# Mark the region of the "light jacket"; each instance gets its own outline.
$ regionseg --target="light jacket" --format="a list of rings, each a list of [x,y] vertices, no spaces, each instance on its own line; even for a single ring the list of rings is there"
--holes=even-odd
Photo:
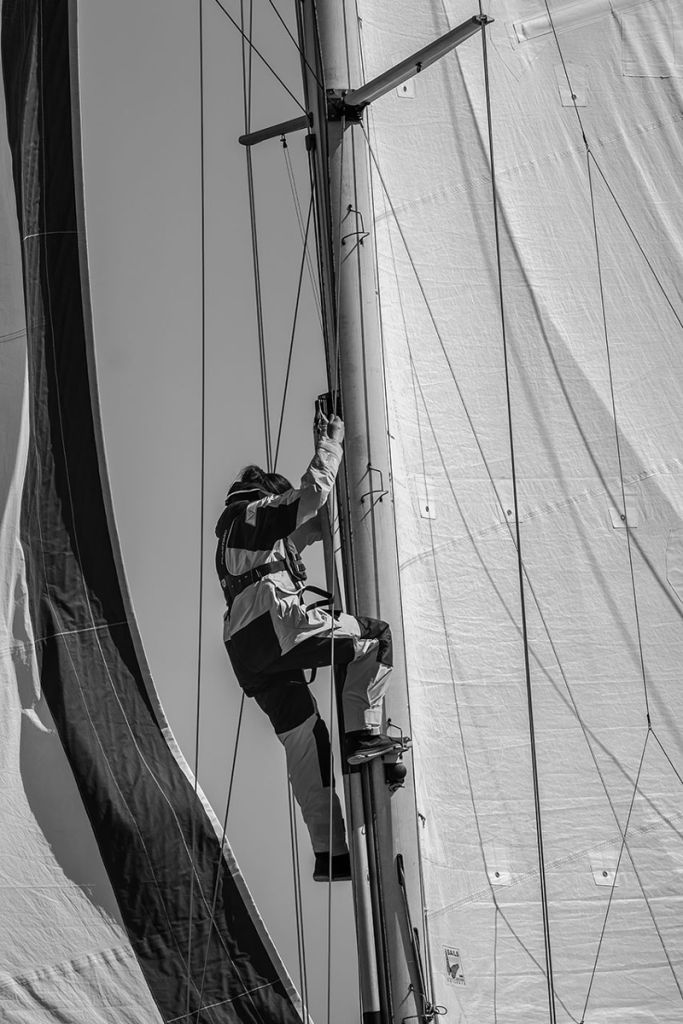
[[[238,576],[266,563],[288,558],[287,546],[293,544],[297,552],[320,537],[318,514],[333,487],[342,455],[342,444],[328,437],[322,437],[317,443],[315,454],[302,478],[300,486],[282,494],[265,496],[256,489],[234,492],[227,497],[225,509],[216,526],[217,537],[216,566],[219,577],[227,573]],[[329,628],[330,615],[322,609],[304,609],[301,597],[304,584],[293,579],[287,570],[268,574],[239,593],[229,605],[224,618],[224,640],[234,665],[240,664],[254,674],[308,637]]]

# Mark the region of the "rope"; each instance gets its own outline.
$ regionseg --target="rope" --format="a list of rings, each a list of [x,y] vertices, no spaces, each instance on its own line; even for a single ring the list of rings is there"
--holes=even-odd
[[[246,158],[253,272],[256,310],[263,422],[267,471],[272,471],[273,466],[271,428],[270,421],[266,355],[258,239],[255,204],[255,194],[251,148],[246,146],[245,153]],[[248,66],[246,45],[250,43],[249,38],[242,29],[242,61],[243,95],[245,133],[249,133],[251,117],[251,89],[252,85],[251,64],[252,47],[249,48],[249,62]],[[241,0],[240,8],[242,23],[244,25],[244,0]],[[253,2],[250,2],[250,30],[253,17]]]
[[[328,716],[329,720],[329,763],[328,768],[329,778],[328,821],[328,856],[329,860],[327,906],[327,1023],[331,1024],[332,944],[332,880],[333,834],[333,809],[335,792],[334,783],[334,770],[333,747],[335,715],[335,626],[334,607],[331,611],[330,667],[329,700]],[[334,551],[335,490],[333,486],[330,497],[332,513],[330,526],[332,538],[332,547]],[[343,745],[341,743],[341,756],[344,756]]]
[[[531,580],[525,566],[525,578],[562,678],[574,714],[578,723],[618,831],[631,861],[644,900],[652,916],[652,909],[641,878],[638,873],[615,807],[590,739],[588,730],[581,716],[557,649]],[[459,504],[427,402],[414,359],[404,316],[404,328],[413,381],[417,386],[429,425],[433,442],[439,456],[443,472],[453,499],[459,509]],[[488,876],[487,864],[474,789],[467,756],[465,739],[460,722],[459,701],[454,687],[453,694],[463,750],[465,755],[465,769],[468,780],[468,788],[484,866]],[[494,905],[511,933],[536,965],[541,966],[517,934],[498,904],[495,891],[490,883],[491,895]],[[511,621],[515,621],[511,609],[507,608],[503,596],[498,589],[485,564],[482,560],[482,566],[502,606],[506,608]],[[611,757],[616,767],[623,771],[622,766],[602,743],[597,741],[602,752]],[[680,781],[683,781],[654,732],[650,730]],[[445,609],[441,601],[441,612],[447,642],[448,636],[445,626]],[[432,556],[436,558],[430,522],[430,532]],[[424,449],[421,445],[421,456],[424,476],[425,470],[425,460]],[[478,556],[474,537],[468,529],[468,535]],[[535,658],[537,669],[547,673],[543,665]],[[569,1012],[559,995],[557,1000],[563,1008]],[[450,650],[447,645],[447,656],[451,665]],[[440,592],[437,568],[437,593]],[[660,815],[672,828],[671,821]],[[422,436],[418,418],[418,433]],[[548,680],[552,683],[552,677],[547,675]],[[463,515],[463,523],[467,526]]]
[[[291,783],[288,779],[288,803],[292,862],[293,882],[295,901],[295,914],[297,941],[297,948],[302,995],[303,1021],[308,1024],[308,1012],[309,1002],[307,968],[301,876],[296,814]]]
[[[553,35],[573,101],[585,148],[598,281],[600,294],[601,313],[606,354],[615,437],[615,442],[625,523],[629,569],[647,726],[646,737],[637,778],[634,787],[627,826],[625,830],[614,880],[582,1015],[582,1023],[585,1017],[605,931],[618,871],[637,790],[648,741],[652,730],[648,691],[647,674],[645,666],[632,545],[631,530],[628,521],[625,488],[612,365],[605,301],[604,288],[591,163],[595,165],[608,191],[679,325],[683,325],[676,311],[625,213],[591,150],[576,102],[567,67],[547,0],[545,4]],[[630,859],[663,951],[681,997],[683,992],[650,903],[647,897],[632,855]],[[655,736],[656,741],[679,781],[683,781],[659,738]]]
[[[610,396],[614,426],[615,444],[618,466],[623,512],[625,516],[625,528],[636,630],[647,721],[649,727],[651,723],[647,681],[642,640],[631,538],[631,530],[628,519],[624,477],[614,385],[612,362],[606,312],[601,260],[590,159],[587,152],[587,166],[597,271],[600,294],[600,303],[610,391]]]
[[[437,565],[435,565],[435,579],[446,643],[446,652],[453,684],[452,691],[464,757],[465,772],[468,780],[468,789],[481,856],[497,918],[501,918],[512,936],[539,971],[543,973],[544,967],[537,959],[510,922],[499,904],[495,889],[490,879],[473,779],[467,754],[467,745],[462,724],[459,701],[454,681],[455,677],[448,635],[447,622]],[[455,504],[459,509],[459,504],[448,469],[443,450],[439,442],[438,435],[430,414],[426,397],[418,373],[412,350],[397,276],[397,288],[410,364],[413,383],[417,386],[427,419],[433,442],[439,456],[443,472]],[[503,596],[499,591],[483,560],[481,563],[498,598],[507,611],[512,623],[516,625],[516,618],[511,609],[507,608]],[[420,445],[423,476],[426,482],[426,461],[421,424],[418,411],[418,434]],[[430,538],[432,557],[436,562],[436,552],[434,544],[433,529],[430,522]],[[423,922],[426,949],[429,943],[426,918]],[[396,268],[396,260],[393,250],[393,243],[389,235],[393,264]],[[463,521],[475,549],[474,539],[463,516]],[[558,995],[558,1002],[569,1015],[569,1009]],[[392,203],[384,186],[383,186],[385,202]],[[405,237],[397,224],[404,246]],[[432,978],[431,961],[429,963],[430,981]],[[559,656],[554,646],[553,648],[559,663]],[[413,263],[413,269],[417,277],[417,272]]]
[[[549,21],[559,56],[562,63],[562,69],[569,90],[574,112],[577,118],[586,150],[602,179],[618,211],[622,216],[627,227],[659,289],[677,320],[679,327],[683,328],[683,320],[677,311],[646,252],[643,248],[633,227],[622,205],[616,198],[611,187],[590,146],[577,101],[577,96],[574,92],[569,73],[554,23],[553,16],[548,5],[548,0],[544,0]]]
[[[289,88],[243,30],[243,23],[241,27],[219,0],[213,0],[240,34],[242,38],[243,48],[245,44],[249,47],[250,53],[254,53],[262,62],[303,112],[308,113],[303,105],[293,92]],[[241,11],[243,1],[241,0]]]
[[[611,887],[606,911],[590,978],[581,1017],[580,1024],[584,1023],[594,979],[605,933],[609,914],[612,903],[626,838],[629,827],[644,761],[645,754],[650,733],[648,729],[645,739],[640,759],[636,780],[631,799],[621,846],[617,862],[614,879]]]
[[[255,295],[256,305],[263,421],[267,469],[273,472],[277,454],[273,459],[267,375],[267,360],[265,343],[257,228],[255,210],[255,197],[251,148],[247,146],[246,153]],[[294,877],[298,958],[301,965],[301,973],[304,1002],[308,1005],[307,973],[304,934],[302,893],[295,811],[292,807],[289,819],[290,827],[290,843],[294,866]],[[250,0],[250,26],[249,37],[241,30],[243,41],[242,51],[245,133],[249,133],[251,116],[252,52],[258,53],[250,39],[253,22],[253,0]],[[296,322],[295,312],[287,374],[288,379]],[[280,431],[284,415],[287,387],[286,380],[281,414]],[[249,44],[249,65],[247,70],[245,44]],[[301,281],[300,273],[296,304],[298,310]],[[243,21],[243,0],[241,0],[241,16]],[[279,449],[280,430],[277,437]]]
[[[277,464],[286,404],[296,330],[304,270],[308,251],[308,237],[313,207],[313,200],[311,196],[305,230],[299,272],[293,320],[290,337],[290,341],[281,406],[273,467],[274,471]]]
[[[420,916],[421,938],[424,951],[424,966],[427,972],[428,1002],[434,1007],[434,977],[430,949],[430,940],[426,913],[427,897],[420,831],[418,826],[417,831],[417,855],[420,902],[423,912]],[[387,364],[387,355],[384,344],[385,335],[380,292],[380,281],[376,269],[378,301],[377,305],[380,328],[380,342],[382,350],[382,365],[384,393],[388,395]],[[405,337],[408,343],[408,330],[401,290],[399,285],[392,236],[388,232],[398,296]],[[372,160],[368,163],[371,184],[370,193],[373,226],[377,223],[374,178],[377,171],[376,164]],[[358,25],[359,47],[362,79],[367,81],[363,37],[363,23],[361,19]],[[399,571],[399,581],[398,594],[401,624],[407,622]],[[377,241],[377,231],[372,231],[375,268],[379,268],[379,257]],[[369,143],[370,126],[374,123],[374,110],[371,104],[367,109],[368,129],[365,140]],[[408,727],[411,734],[412,713],[410,692],[406,689]],[[413,802],[415,821],[419,821],[416,788],[413,784]],[[421,444],[423,476],[426,490],[426,462]],[[390,471],[393,479],[392,447],[390,443],[388,447]],[[418,419],[418,431],[421,443],[421,425],[417,411],[417,399],[413,388]],[[387,217],[386,195],[382,192],[384,203],[384,216]],[[412,373],[412,377],[414,386],[416,381],[416,374]],[[411,368],[415,369],[411,356]]]
[[[672,312],[679,326],[683,329],[683,320],[677,311],[654,267],[638,238],[633,227],[610,185],[595,156],[592,150],[588,149],[589,158],[593,162],[637,246],[660,290],[665,300]]]
[[[559,654],[553,640],[546,620],[542,612],[538,598],[531,583],[526,567],[524,567],[524,576],[535,604],[538,609],[544,629],[552,648],[565,687],[576,717],[581,729],[596,770],[601,782],[603,790],[607,799],[615,821],[621,835],[624,846],[630,855],[629,847],[622,829],[619,823],[615,808],[611,800],[606,784],[605,780],[601,771],[591,742],[588,735],[588,730],[580,715],[576,704],[565,672],[560,659]],[[474,428],[462,396],[449,359],[441,338],[439,330],[434,317],[417,269],[407,244],[406,238],[390,197],[376,157],[370,145],[369,147],[373,165],[377,171],[384,192],[392,213],[411,265],[431,319],[438,339],[440,343],[461,399],[474,434]],[[457,506],[457,498],[453,490],[452,482],[448,476],[448,472],[444,456],[439,445],[435,430],[430,417],[430,425],[435,442],[441,461],[444,472],[454,499]],[[422,400],[429,419],[429,413],[424,394],[417,374],[415,365],[410,348],[409,338],[406,333],[406,341],[408,345],[409,354],[412,368],[422,396]],[[636,874],[643,897],[652,916],[652,910],[647,895],[643,886],[642,881],[636,871]],[[679,780],[683,781],[665,750],[662,746],[662,750]],[[488,466],[480,447],[480,453],[488,472]],[[609,751],[605,750],[604,745],[598,744],[608,755]],[[545,671],[544,667],[539,664],[538,666],[541,671]],[[475,819],[476,821],[476,807],[474,807]],[[557,997],[561,1006],[563,1001]],[[478,445],[478,440],[475,432],[474,435]],[[495,582],[491,579],[491,583],[495,587]],[[494,903],[496,901],[495,894],[493,894]],[[474,801],[474,796],[472,792],[471,796]],[[659,740],[653,732],[658,743]],[[510,923],[506,921],[509,928]],[[463,522],[467,525],[463,518]],[[493,486],[493,480],[491,482]]]
[[[195,725],[194,795],[196,803],[198,791],[200,740],[203,606],[204,520],[205,468],[206,375],[206,184],[205,165],[204,43],[203,0],[199,0],[198,6],[199,50],[200,159],[201,287],[201,389],[200,478],[199,543],[199,581],[197,659],[197,687]],[[196,850],[196,822],[192,814],[191,859],[193,867],[190,886],[188,915],[187,976],[186,1012],[189,1020],[192,983],[192,934],[194,922],[194,890]],[[201,1009],[201,993],[198,1004]]]
[[[268,468],[272,466],[270,426],[261,294],[258,243],[256,227],[253,174],[250,149],[246,149],[254,278],[256,301],[265,443]],[[203,1],[200,0],[200,69],[202,193],[201,205],[202,213],[202,460],[202,523],[203,528],[205,420],[205,296],[206,292],[205,269],[205,197],[204,116]],[[215,915],[221,876],[221,869],[228,817],[231,804],[243,718],[244,698],[242,694],[220,845],[220,850],[209,917],[209,930],[204,957],[197,1015],[197,1024],[201,1016],[203,993],[212,937],[215,930],[223,946],[222,933],[216,928]],[[242,0],[241,7],[242,28],[238,27],[242,40],[242,69],[245,130],[249,130],[251,113],[252,59],[253,52],[260,56],[244,30],[244,4]],[[203,588],[200,582],[200,608],[199,649],[201,658],[201,592]],[[253,0],[250,1],[249,36],[253,25]],[[197,712],[197,747],[196,758],[198,763],[199,702]],[[203,572],[203,529],[200,567]],[[193,862],[196,843],[193,819]],[[195,767],[195,796],[197,792],[197,767]],[[192,890],[190,900],[190,922],[192,922]],[[190,1015],[188,984],[187,1017]],[[249,57],[247,62],[245,43],[249,45]],[[190,969],[190,957],[188,949],[188,973]],[[297,935],[300,952],[301,939]]]
[[[289,183],[298,223],[300,234],[303,242],[305,231],[301,205],[286,138],[284,135],[281,141]],[[306,249],[306,262],[309,273],[313,295],[321,328],[323,331],[323,320],[319,289],[319,284],[315,277],[310,249]],[[315,203],[312,188],[310,202]]]
[[[221,836],[218,858],[216,864],[216,873],[211,905],[209,921],[209,930],[205,950],[199,993],[199,1006],[196,1024],[200,1024],[200,1018],[203,1007],[202,1005],[206,974],[212,937],[216,924],[215,920],[216,908],[221,877],[221,869],[223,862],[223,851],[227,833],[227,825],[236,768],[237,756],[241,732],[245,699],[245,695],[242,691],[235,741],[233,751],[232,763]]]
[[[510,377],[502,270],[500,234],[498,218],[498,197],[495,168],[491,97],[489,74],[486,25],[482,25],[482,44],[492,196],[498,284],[508,420],[508,428],[519,583],[521,623],[524,652],[524,662],[529,722],[529,733],[533,783],[534,802],[541,897],[549,1010],[549,1018],[552,1024],[556,1022],[555,998],[547,888],[543,839],[539,776],[537,758],[526,607],[517,482]],[[480,14],[484,14],[480,2]]]

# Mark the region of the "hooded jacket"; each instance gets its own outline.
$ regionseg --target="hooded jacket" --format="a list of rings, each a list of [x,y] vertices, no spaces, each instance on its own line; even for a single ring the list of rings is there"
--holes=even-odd
[[[287,545],[293,544],[298,552],[321,536],[318,515],[333,486],[342,456],[342,444],[328,437],[318,439],[315,454],[302,478],[300,486],[278,495],[267,494],[247,483],[244,490],[232,490],[226,500],[226,506],[216,526],[217,545],[216,566],[220,578],[227,573],[238,576],[266,563],[287,559]],[[234,666],[248,669],[248,675],[258,672],[308,637],[329,628],[330,614],[320,609],[305,609],[302,603],[303,585],[285,569],[267,575],[242,590],[229,605],[224,618],[224,640]],[[237,673],[245,690],[244,672]]]

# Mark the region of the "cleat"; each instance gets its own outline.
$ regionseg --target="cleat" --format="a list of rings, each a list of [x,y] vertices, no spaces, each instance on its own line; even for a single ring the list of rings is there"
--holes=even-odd
[[[404,736],[393,737],[383,734],[375,734],[368,732],[347,733],[346,742],[346,759],[349,765],[362,764],[370,760],[396,752],[406,751],[410,743],[409,738]]]
[[[344,881],[351,880],[350,859],[350,854],[348,852],[338,855],[333,855],[331,859],[332,872],[331,881]],[[330,881],[330,860],[328,852],[315,853],[315,864],[313,878],[315,881],[326,882]]]

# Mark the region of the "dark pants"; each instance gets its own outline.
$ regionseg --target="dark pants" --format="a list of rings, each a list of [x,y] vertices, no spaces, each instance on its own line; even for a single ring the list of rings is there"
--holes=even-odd
[[[354,663],[354,672],[349,671],[342,694],[347,729],[365,728],[364,716],[378,712],[386,681],[373,688],[374,681],[385,677],[392,663],[391,633],[388,624],[380,620],[341,615],[335,625],[333,641],[329,634],[311,636],[259,671],[259,686],[251,689],[251,694],[268,717],[285,749],[288,771],[295,797],[300,805],[316,853],[329,851],[330,809],[332,814],[332,855],[346,852],[345,832],[339,799],[334,789],[334,779],[330,772],[331,756],[329,733],[306,682],[304,671],[329,666],[349,666]],[[239,661],[228,648],[238,679],[241,675]]]

